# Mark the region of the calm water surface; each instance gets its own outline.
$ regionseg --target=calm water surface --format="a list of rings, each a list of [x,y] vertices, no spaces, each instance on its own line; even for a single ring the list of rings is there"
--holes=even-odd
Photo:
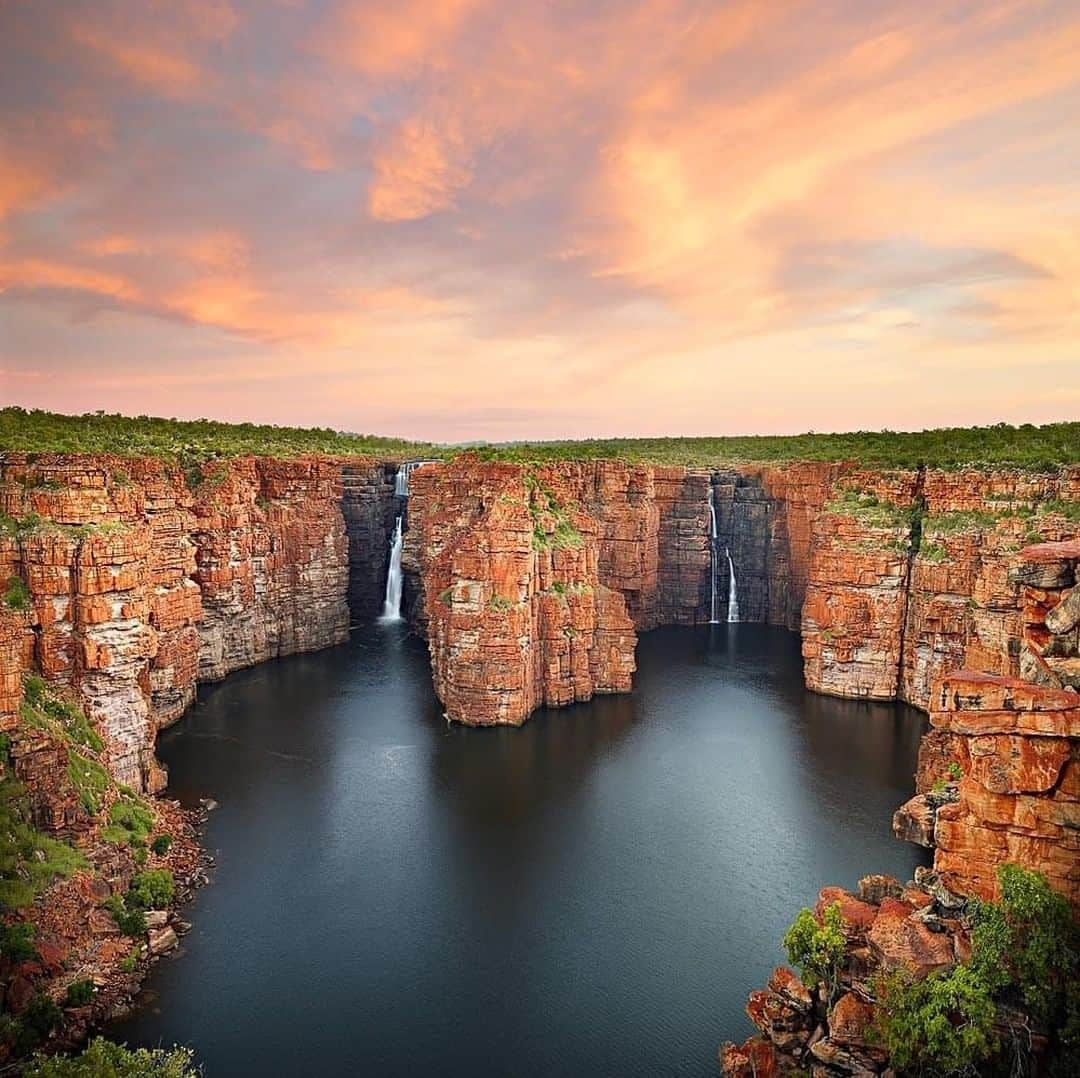
[[[723,625],[704,629],[663,629],[641,637],[635,692],[562,711],[539,712],[521,729],[475,730],[448,726],[432,693],[425,646],[400,626],[374,626],[339,648],[261,665],[204,690],[186,718],[159,739],[174,798],[217,798],[205,838],[220,866],[185,916],[195,923],[180,956],[160,963],[149,981],[148,1004],[110,1034],[133,1042],[194,1044],[210,1078],[229,1075],[715,1076],[718,1043],[748,1034],[744,1000],[781,958],[779,939],[794,915],[826,883],[852,884],[870,870],[910,877],[919,853],[890,837],[890,814],[910,792],[922,718],[910,708],[831,700],[804,691],[797,636],[774,628]]]

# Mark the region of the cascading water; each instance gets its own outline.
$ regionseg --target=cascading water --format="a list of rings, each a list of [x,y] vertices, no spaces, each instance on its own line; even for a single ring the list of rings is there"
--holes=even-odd
[[[403,577],[401,565],[403,542],[403,514],[398,514],[391,542],[390,557],[382,619],[386,621],[397,621],[401,619],[400,611],[403,587]]]
[[[718,611],[717,564],[717,546],[718,542],[717,521],[714,494],[714,489],[710,483],[709,501],[710,521],[710,564],[711,588],[710,624],[719,624]]]
[[[736,623],[740,621],[735,571],[730,553],[730,549],[726,549],[726,554],[729,567],[729,589],[727,619],[728,623]]]

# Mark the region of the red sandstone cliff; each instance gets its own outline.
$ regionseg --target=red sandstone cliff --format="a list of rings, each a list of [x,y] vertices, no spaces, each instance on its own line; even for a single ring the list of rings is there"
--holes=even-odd
[[[412,476],[406,546],[423,582],[424,605],[435,689],[450,719],[473,725],[521,724],[537,706],[560,706],[589,699],[596,693],[630,691],[636,635],[622,594],[602,585],[599,573],[601,524],[571,499],[571,488],[546,472],[527,473],[522,466],[465,459],[421,469]]]
[[[1019,551],[1031,543],[1070,539],[1077,527],[1059,508],[1080,501],[1080,468],[1059,473],[1035,474],[1007,470],[910,473],[849,472],[838,481],[836,491],[816,520],[802,628],[807,686],[834,695],[906,700],[926,711],[935,679],[962,667],[1015,676],[1032,657],[1021,644],[1020,581],[1009,574]]]
[[[348,545],[342,508],[342,462],[315,458],[288,460],[244,458],[208,464],[187,474],[155,458],[6,454],[0,462],[0,511],[6,522],[0,541],[0,570],[4,581],[20,580],[27,593],[18,628],[7,627],[0,648],[19,659],[8,666],[0,714],[16,711],[3,697],[19,694],[22,674],[33,668],[53,684],[69,686],[106,739],[108,765],[116,779],[138,790],[160,788],[163,780],[152,758],[156,729],[176,719],[193,699],[196,683],[271,657],[328,646],[347,638]]]

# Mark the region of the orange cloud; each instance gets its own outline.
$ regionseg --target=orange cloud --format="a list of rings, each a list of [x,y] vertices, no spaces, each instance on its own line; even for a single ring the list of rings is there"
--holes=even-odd
[[[407,433],[464,437],[827,426],[860,409],[860,424],[947,421],[1023,417],[1047,404],[1022,373],[1037,355],[1065,408],[1080,357],[1080,133],[1068,121],[1080,106],[1080,18],[1065,4],[1008,1],[971,5],[818,5],[796,0],[711,4],[685,0],[569,5],[461,0],[252,5],[241,10],[207,0],[146,4],[107,0],[60,21],[28,16],[16,46],[0,40],[0,62],[17,63],[26,97],[0,113],[0,277],[4,317],[21,318],[22,380],[35,360],[61,366],[96,348],[105,359],[97,383],[106,405],[131,385],[113,366],[130,325],[163,356],[159,378],[137,384],[146,397],[157,383],[196,396],[200,383],[220,385],[223,402],[242,371],[267,392],[230,398],[282,421],[299,419],[302,397],[318,422],[361,400],[379,402],[385,422],[409,423],[421,379],[427,416]],[[700,390],[720,379],[734,391],[732,409]],[[228,366],[188,367],[194,342]],[[921,389],[930,370],[946,404],[927,402]],[[301,370],[310,375],[301,393],[280,389]]]
[[[375,175],[369,193],[369,210],[377,220],[392,222],[417,219],[452,205],[457,192],[467,185],[472,175],[467,159],[469,149],[452,122],[440,128],[426,120],[410,120],[401,126],[376,156],[374,162]]]
[[[370,77],[401,76],[408,73],[417,66],[446,53],[448,45],[471,13],[487,4],[491,0],[373,0],[363,3],[339,3],[312,36],[311,45],[319,53]]]

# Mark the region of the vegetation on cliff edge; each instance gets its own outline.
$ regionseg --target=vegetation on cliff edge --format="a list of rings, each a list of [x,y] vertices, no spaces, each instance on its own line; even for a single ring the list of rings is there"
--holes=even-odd
[[[529,462],[564,459],[618,459],[663,464],[707,466],[732,461],[812,460],[817,461],[855,460],[871,466],[955,468],[967,465],[1009,465],[1038,471],[1080,462],[1080,422],[935,429],[915,432],[859,431],[831,434],[609,439],[507,443],[469,447],[485,458]],[[11,406],[0,410],[0,451],[110,453],[129,456],[151,455],[169,458],[186,465],[213,458],[246,454],[286,456],[312,453],[401,457],[450,457],[466,449],[321,428],[306,429],[247,423],[231,424],[208,420],[184,421],[145,416],[129,417],[101,412],[72,416]]]
[[[1006,863],[998,868],[1000,902],[975,902],[968,916],[972,945],[970,961],[916,980],[897,972],[879,985],[879,1031],[893,1066],[903,1073],[942,1075],[970,1073],[1023,1075],[1029,1073],[1032,1034],[1041,1030],[1050,1040],[1051,1074],[1070,1075],[1080,1072],[1080,931],[1064,896],[1052,889],[1043,875]]]
[[[191,1050],[181,1047],[149,1049],[133,1049],[98,1036],[77,1056],[34,1057],[24,1072],[25,1078],[195,1078],[201,1071],[195,1066]]]

